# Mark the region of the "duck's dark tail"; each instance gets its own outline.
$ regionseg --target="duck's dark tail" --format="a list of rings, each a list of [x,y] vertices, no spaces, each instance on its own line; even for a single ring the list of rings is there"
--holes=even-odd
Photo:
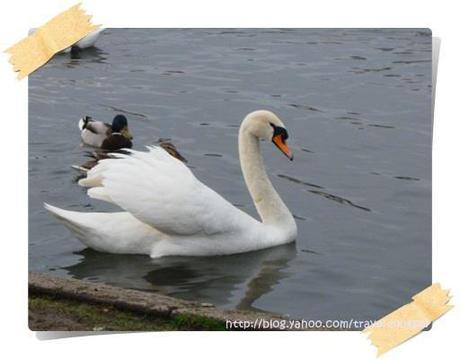
[[[89,121],[90,123],[91,117],[86,115],[80,119],[79,122],[79,127],[80,131],[84,130],[88,125]]]

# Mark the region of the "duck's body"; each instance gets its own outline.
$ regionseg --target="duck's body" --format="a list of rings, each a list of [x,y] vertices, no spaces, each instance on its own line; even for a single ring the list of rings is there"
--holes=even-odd
[[[95,44],[100,35],[103,30],[104,29],[98,29],[96,30],[91,32],[80,40],[76,43],[77,44],[72,45],[80,49],[84,49],[92,47],[94,47]],[[67,52],[71,50],[69,48],[65,50],[67,51]]]
[[[111,158],[110,154],[106,151],[95,151],[87,153],[87,156],[91,158],[80,166],[71,166],[74,168],[81,171],[86,172],[94,167],[98,164],[100,160]],[[158,145],[166,151],[172,156],[185,163],[188,161],[180,154],[175,145],[168,141],[160,140]],[[129,152],[123,151],[122,149],[115,152],[129,154]]]
[[[259,138],[271,139],[288,157],[293,158],[285,141],[288,135],[281,121],[269,111],[256,111],[247,116],[240,127],[239,140],[240,159],[245,180],[262,221],[258,221],[236,207],[198,180],[184,164],[171,156],[162,148],[150,147],[148,152],[129,151],[131,155],[113,154],[116,158],[103,160],[89,172],[87,177],[78,183],[89,188],[88,193],[90,197],[114,203],[121,207],[125,212],[111,213],[83,213],[64,210],[45,204],[46,208],[68,228],[86,245],[96,250],[111,253],[146,254],[152,257],[173,256],[199,256],[222,255],[252,251],[283,244],[294,241],[297,234],[297,228],[292,215],[274,189],[265,171],[259,145]]]
[[[87,145],[98,148],[101,148],[103,142],[111,133],[111,125],[107,123],[100,121],[95,121],[89,118],[87,126],[85,124],[85,120],[83,117],[79,122],[79,128],[81,132],[81,138],[83,142]]]
[[[129,131],[126,117],[122,115],[118,115],[113,118],[112,125],[101,121],[96,121],[88,116],[83,117],[79,122],[79,128],[81,132],[81,139],[85,144],[93,147],[100,148],[106,151],[116,151],[123,148],[132,148],[132,137]]]

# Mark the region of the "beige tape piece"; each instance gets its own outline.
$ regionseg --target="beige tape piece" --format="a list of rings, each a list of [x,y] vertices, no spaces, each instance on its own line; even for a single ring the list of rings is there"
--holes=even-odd
[[[10,62],[13,66],[14,71],[18,72],[18,79],[22,79],[50,60],[54,54],[65,49],[74,44],[91,32],[97,29],[101,25],[95,25],[91,24],[91,16],[86,14],[80,7],[80,3],[58,15],[39,28],[31,35],[25,38],[6,50],[5,52],[11,54]]]
[[[363,331],[368,336],[372,343],[378,350],[377,357],[384,353],[419,333],[431,323],[454,307],[447,304],[450,299],[448,294],[448,290],[443,290],[438,282],[429,287],[412,297],[412,302],[401,307],[374,323]]]

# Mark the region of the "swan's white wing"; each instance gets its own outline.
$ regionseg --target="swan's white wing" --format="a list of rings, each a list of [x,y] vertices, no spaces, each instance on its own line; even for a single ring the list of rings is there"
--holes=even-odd
[[[184,164],[170,155],[163,149],[159,147],[149,147],[149,152],[142,152],[130,150],[131,155],[115,154],[116,159],[101,160],[98,165],[89,171],[87,178],[79,182],[82,186],[93,187],[87,193],[92,197],[115,203],[141,221],[165,233],[188,236],[202,233],[208,235],[224,232],[236,231],[250,222],[256,222],[253,218],[236,208],[214,191],[200,182]]]

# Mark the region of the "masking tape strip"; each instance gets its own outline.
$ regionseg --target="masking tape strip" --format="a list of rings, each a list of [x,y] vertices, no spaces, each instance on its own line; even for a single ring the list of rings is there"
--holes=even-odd
[[[366,328],[363,333],[367,334],[373,345],[378,349],[377,357],[414,336],[424,329],[432,322],[440,317],[454,307],[447,304],[450,299],[448,294],[448,290],[443,290],[438,282],[412,297],[413,301],[401,307],[377,321],[373,325]]]
[[[25,38],[6,50],[5,52],[11,54],[10,62],[13,66],[14,71],[18,72],[18,79],[22,79],[49,61],[53,55],[71,46],[100,26],[91,24],[91,16],[86,14],[80,7],[80,3],[58,15],[39,28],[31,35]]]

